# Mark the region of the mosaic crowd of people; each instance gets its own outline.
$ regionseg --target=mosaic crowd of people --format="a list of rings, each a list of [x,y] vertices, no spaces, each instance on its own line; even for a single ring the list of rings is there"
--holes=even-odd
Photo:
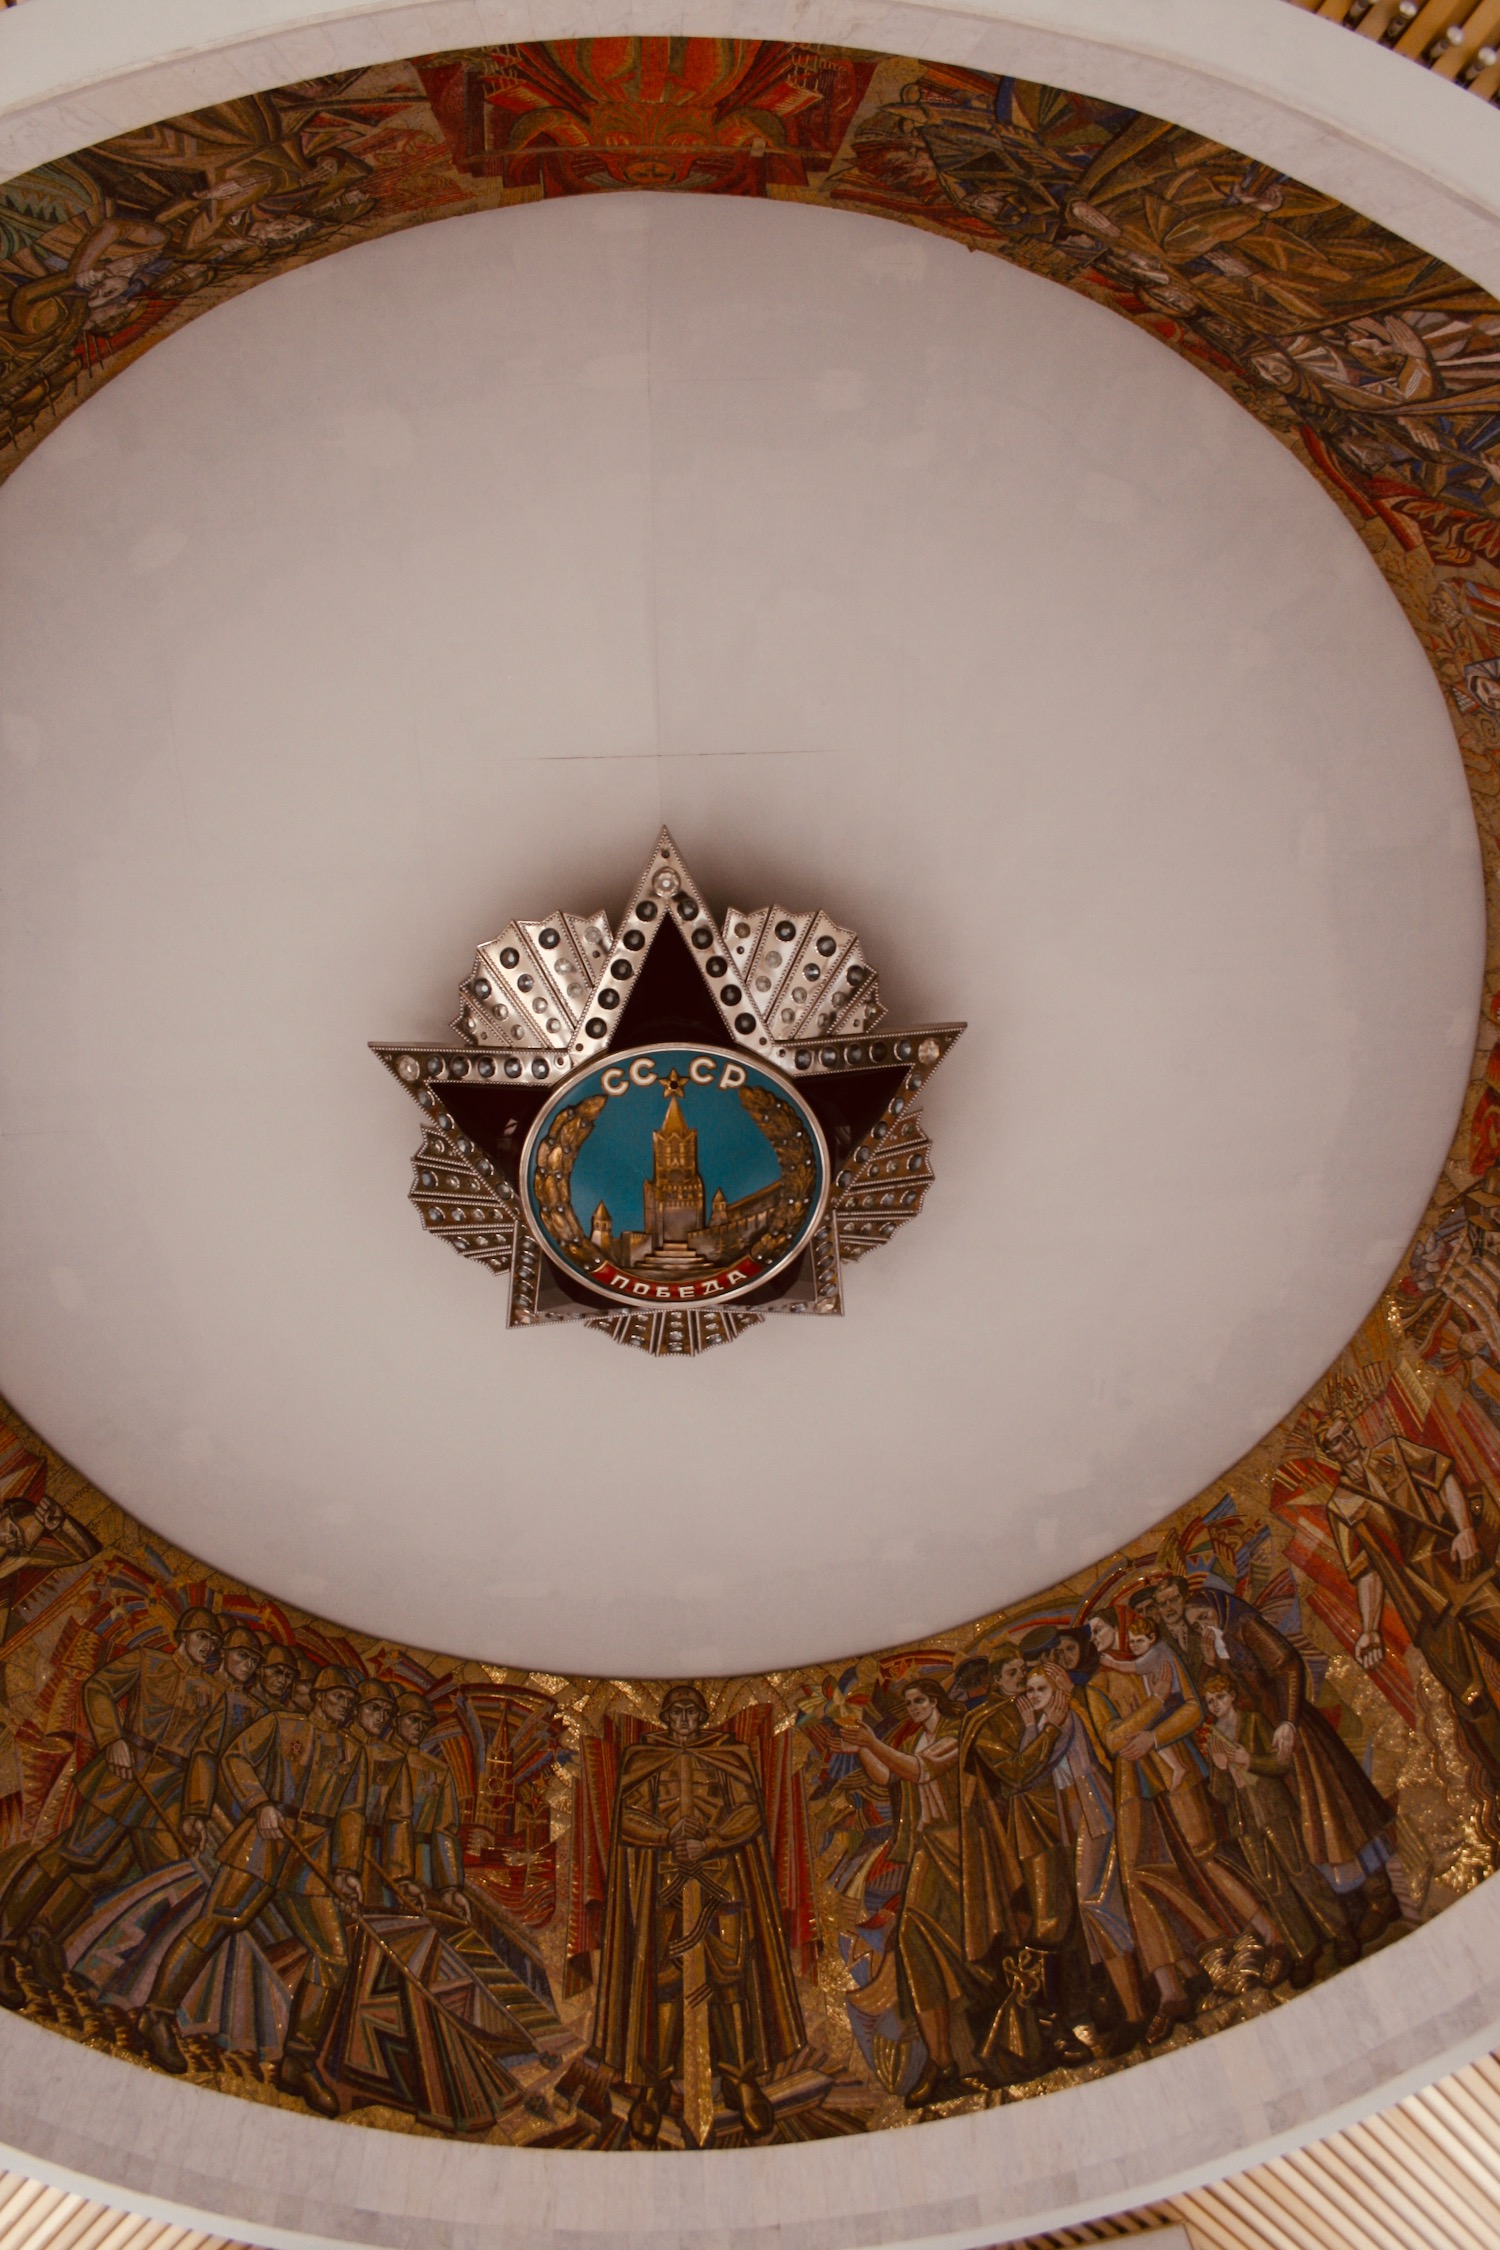
[[[894,1668],[868,1695],[819,1704],[823,1804],[843,1807],[845,1856],[833,1879],[866,1903],[848,2008],[872,2060],[881,2039],[899,2056],[905,2102],[915,2110],[1164,2042],[1227,1989],[1303,1988],[1401,1927],[1396,1809],[1339,1731],[1345,1708],[1316,1700],[1306,1644],[1209,1569],[1191,1574],[1139,1566],[1113,1575],[1078,1614],[1039,1622],[946,1669],[935,1652]],[[1500,1616],[1492,1509],[1442,1452],[1398,1435],[1364,1443],[1348,1416],[1332,1414],[1317,1427],[1326,1533],[1353,1601],[1352,1657],[1365,1673],[1383,1667],[1395,1631],[1445,1695],[1467,1779],[1482,1803],[1500,1792]]]
[[[150,2060],[176,2076],[190,2068],[179,2034],[178,2011],[232,1937],[251,1930],[295,1939],[299,1957],[280,2046],[276,2083],[323,2115],[343,2107],[321,2058],[351,1958],[350,1935],[370,1913],[416,1914],[472,1926],[477,1906],[466,1887],[458,1800],[451,1766],[426,1748],[435,1720],[427,1697],[344,1666],[324,1664],[206,1606],[179,1613],[170,1646],[138,1645],[93,1671],[82,1687],[83,1714],[93,1748],[73,1778],[73,1814],[54,1840],[14,1861],[0,1896],[0,2005],[26,2007],[27,1980],[61,1982],[76,1942],[101,1911],[186,1866],[204,1871],[191,1912],[158,1926],[149,1985],[135,2019]],[[494,1925],[495,1906],[479,1901],[482,1921]]]

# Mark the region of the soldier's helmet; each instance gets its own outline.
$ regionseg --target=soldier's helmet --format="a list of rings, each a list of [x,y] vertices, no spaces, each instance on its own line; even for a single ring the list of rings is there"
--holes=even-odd
[[[334,1690],[350,1690],[356,1683],[347,1669],[335,1665],[327,1665],[318,1670],[314,1683],[314,1694]]]
[[[221,1621],[213,1612],[205,1608],[194,1607],[186,1610],[179,1616],[175,1629],[178,1640],[184,1639],[190,1634],[196,1632],[207,1633],[222,1640],[223,1628]]]
[[[295,1675],[297,1668],[295,1652],[282,1643],[273,1640],[266,1643],[262,1668],[267,1671],[280,1670]]]
[[[223,1635],[225,1651],[241,1648],[251,1649],[258,1655],[263,1654],[264,1644],[260,1636],[251,1628],[242,1624],[235,1624]]]
[[[427,1724],[433,1724],[433,1715],[425,1697],[413,1691],[405,1691],[396,1698],[396,1713],[397,1717],[418,1716]]]
[[[396,1692],[388,1682],[377,1677],[362,1678],[356,1683],[358,1698],[361,1704],[379,1701],[395,1708],[397,1701]]]
[[[315,1684],[318,1678],[318,1667],[300,1650],[290,1651],[298,1678],[310,1687]]]

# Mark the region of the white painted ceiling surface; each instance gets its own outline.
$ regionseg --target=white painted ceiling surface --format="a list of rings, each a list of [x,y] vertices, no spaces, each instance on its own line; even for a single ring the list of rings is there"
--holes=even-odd
[[[155,1528],[248,1580],[368,1630],[548,1669],[652,1674],[776,1666],[943,1628],[1104,1554],[1228,1465],[1313,1381],[1370,1306],[1420,1214],[1453,1130],[1472,1045],[1483,937],[1478,853],[1458,758],[1431,672],[1357,537],[1294,461],[1212,385],[1114,316],[991,260],[880,222],[748,201],[628,198],[553,204],[424,227],[265,286],[163,344],[70,419],[0,492],[0,1387],[87,1473]],[[417,1121],[363,1042],[442,1030],[476,942],[516,913],[619,907],[663,818],[719,902],[823,904],[862,931],[894,1014],[972,1023],[930,1094],[938,1183],[919,1222],[850,1274],[844,1322],[777,1320],[693,1364],[657,1364],[581,1331],[506,1332],[504,1284],[425,1238],[405,1200]]]

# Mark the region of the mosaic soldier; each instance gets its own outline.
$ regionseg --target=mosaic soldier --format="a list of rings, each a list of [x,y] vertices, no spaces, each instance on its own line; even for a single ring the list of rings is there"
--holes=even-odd
[[[262,1644],[258,1635],[243,1623],[230,1626],[224,1636],[220,1663],[216,1676],[220,1683],[224,1706],[223,1745],[226,1750],[267,1707],[257,1691],[262,1661]],[[244,1816],[245,1807],[234,1799],[221,1757],[214,1825],[216,1842]]]
[[[1296,1647],[1251,1605],[1226,1592],[1205,1588],[1191,1592],[1186,1605],[1187,1624],[1198,1643],[1198,1676],[1212,1670],[1230,1674],[1240,1706],[1258,1712],[1271,1728],[1276,1754],[1289,1763],[1290,1783],[1297,1801],[1305,1857],[1340,1898],[1364,1892],[1358,1930],[1361,1943],[1370,1942],[1401,1915],[1385,1868],[1396,1810],[1380,1793],[1312,1697],[1306,1666]]]
[[[396,1706],[396,1692],[383,1679],[362,1679],[357,1688],[355,1735],[363,1747],[367,1769],[363,1895],[366,1907],[387,1910],[404,1902],[412,1863],[410,1774],[404,1747],[390,1738]]]
[[[750,2140],[768,2140],[776,2123],[760,2079],[799,2053],[806,2036],[769,1854],[761,1784],[751,1752],[723,1729],[711,1727],[705,1698],[695,1685],[669,1689],[661,1707],[663,1733],[624,1752],[612,1823],[600,1976],[591,2047],[619,2083],[635,2091],[629,2127],[638,2144],[655,2144],[675,2076],[682,2075],[688,2133],[702,2145],[712,2124],[711,2076],[715,2068]]]
[[[140,2033],[154,2062],[177,2075],[189,2067],[176,2035],[175,2013],[222,1945],[273,1906],[306,1953],[293,1996],[285,2048],[277,2070],[277,2085],[323,2116],[338,2115],[339,2098],[318,2067],[317,2052],[335,2007],[348,1960],[342,1908],[360,1906],[368,1775],[365,1748],[347,1729],[356,1703],[354,1685],[343,1670],[329,1666],[315,1676],[312,1713],[266,1711],[226,1752],[224,1763],[229,1790],[247,1812],[219,1852],[219,1869],[201,1911],[164,1954],[140,2018]]]
[[[0,1907],[0,2004],[16,2009],[25,2005],[12,1954],[21,1938],[59,1943],[95,1897],[140,1875],[155,1872],[201,1849],[215,1796],[218,1758],[223,1747],[224,1699],[211,1669],[220,1651],[222,1627],[211,1611],[189,1608],[178,1620],[173,1651],[140,1648],[104,1665],[83,1686],[83,1709],[96,1749],[75,1780],[79,1809],[62,1839],[21,1863]]]
[[[450,1766],[445,1758],[432,1755],[423,1746],[433,1727],[433,1717],[425,1698],[411,1691],[398,1696],[393,1732],[405,1751],[410,1799],[410,1863],[402,1888],[408,1902],[420,1908],[431,1901],[463,1920],[471,1919],[471,1906],[465,1892],[458,1798]]]
[[[224,1636],[220,1671],[225,1705],[225,1744],[232,1742],[267,1707],[256,1689],[262,1665],[263,1646],[259,1636],[243,1623],[230,1626]]]
[[[279,1710],[289,1707],[297,1675],[294,1653],[281,1643],[273,1641],[266,1646],[257,1685],[264,1709]]]
[[[291,1652],[295,1673],[290,1699],[290,1707],[305,1715],[311,1715],[316,1681],[320,1668],[300,1649]]]
[[[1327,1501],[1328,1521],[1338,1552],[1358,1599],[1360,1627],[1353,1655],[1367,1671],[1383,1663],[1386,1653],[1382,1629],[1386,1608],[1391,1609],[1452,1701],[1463,1740],[1492,1793],[1500,1789],[1500,1590],[1496,1586],[1494,1538],[1487,1526],[1484,1541],[1449,1457],[1398,1436],[1365,1448],[1347,1418],[1334,1415],[1317,1432],[1318,1449],[1338,1468],[1338,1480]]]

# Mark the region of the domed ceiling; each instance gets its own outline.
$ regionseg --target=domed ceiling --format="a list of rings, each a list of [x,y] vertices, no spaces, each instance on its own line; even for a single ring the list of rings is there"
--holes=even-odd
[[[15,460],[150,342],[184,331],[51,436],[5,493],[5,1317],[0,1373],[19,1410],[3,1461],[5,1738],[0,1998],[175,2076],[359,2121],[557,2150],[823,2141],[1083,2081],[1266,2011],[1432,1918],[1492,1868],[1500,1738],[1493,1233],[1500,1108],[1473,1050],[1500,685],[1493,473],[1500,308],[1439,262],[1248,158],[1101,101],[908,59],[754,41],[610,40],[491,50],[339,74],[133,133],[1,188],[7,441]],[[714,900],[826,907],[861,937],[895,1013],[971,1025],[924,1105],[938,1177],[921,1222],[847,1277],[842,1322],[772,1322],[688,1365],[611,1352],[584,1331],[507,1333],[494,1276],[441,1254],[404,1207],[412,1127],[364,1042],[447,1020],[476,943],[515,915],[622,910],[663,819]]]

